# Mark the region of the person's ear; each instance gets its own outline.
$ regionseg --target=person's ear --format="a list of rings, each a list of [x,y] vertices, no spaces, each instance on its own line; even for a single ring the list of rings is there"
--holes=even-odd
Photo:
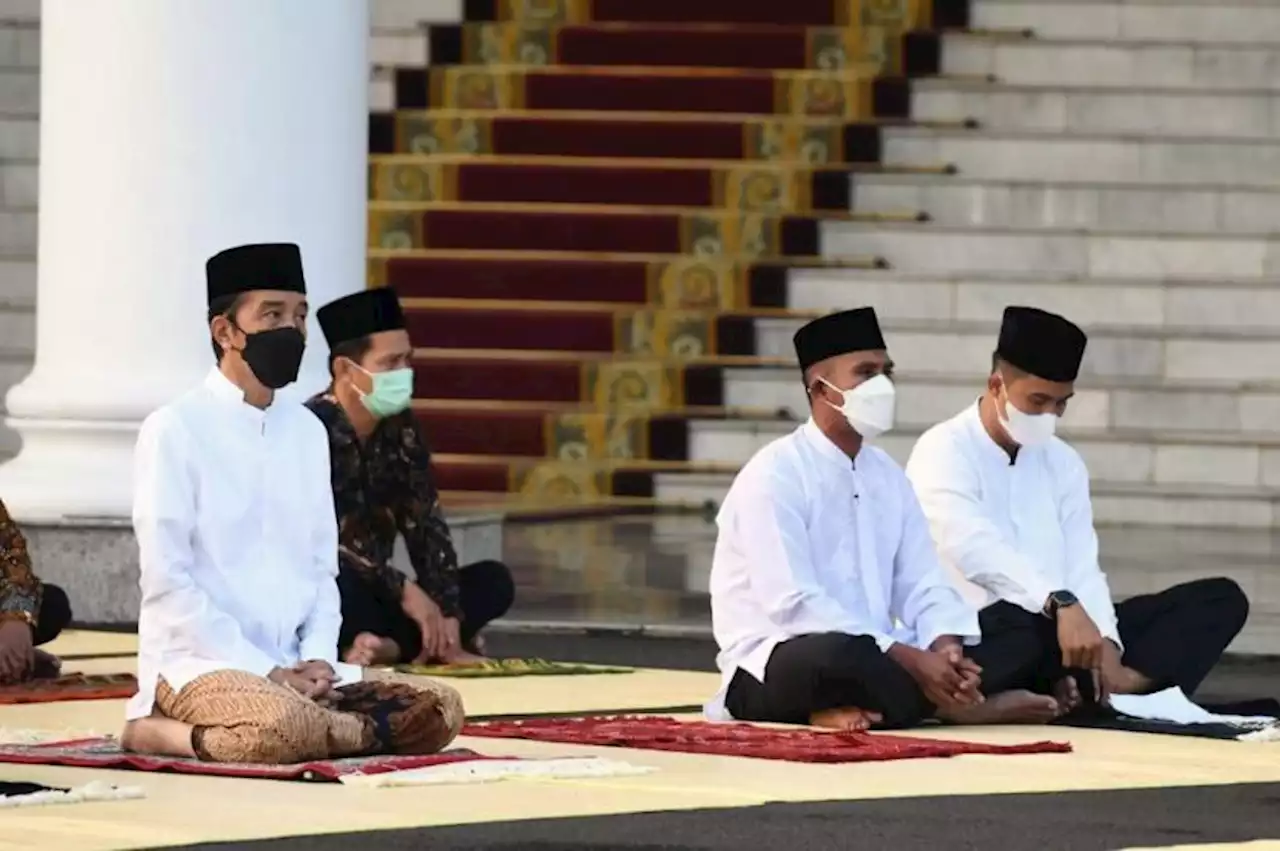
[[[235,349],[234,341],[235,329],[233,324],[226,316],[216,316],[210,323],[211,335],[224,352]]]
[[[988,392],[994,396],[1000,392],[1003,386],[1003,380],[998,372],[992,372],[988,379],[987,386]]]

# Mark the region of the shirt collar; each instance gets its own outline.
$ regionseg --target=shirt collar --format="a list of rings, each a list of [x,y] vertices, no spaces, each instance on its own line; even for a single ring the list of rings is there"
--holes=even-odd
[[[256,417],[265,417],[275,404],[269,405],[267,409],[261,409],[249,404],[245,400],[243,390],[236,385],[221,372],[219,368],[215,365],[206,376],[204,385],[214,398],[228,403],[237,404],[240,409]]]
[[[817,425],[811,416],[800,428],[801,433],[808,443],[823,457],[848,469],[854,466],[854,461],[828,438]]]
[[[324,419],[331,432],[331,438],[334,444],[340,447],[358,444],[358,438],[354,427],[341,404],[331,390],[318,394],[318,401],[331,409]]]
[[[984,456],[993,461],[1012,467],[1017,458],[1011,458],[1008,452],[996,442],[987,431],[981,420],[980,410],[981,396],[975,402],[968,406],[962,415],[965,426],[969,432],[972,439]],[[1027,450],[1021,446],[1015,456],[1020,456]]]

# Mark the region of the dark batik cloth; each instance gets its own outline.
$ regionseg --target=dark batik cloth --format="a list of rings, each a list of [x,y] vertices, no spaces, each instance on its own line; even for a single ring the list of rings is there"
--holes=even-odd
[[[327,427],[330,439],[333,488],[341,545],[366,560],[367,564],[340,554],[341,565],[366,576],[370,582],[385,589],[394,601],[400,598],[405,576],[391,564],[397,532],[404,536],[418,584],[440,607],[446,617],[461,618],[458,577],[458,559],[442,512],[431,469],[431,457],[425,438],[411,411],[383,419],[365,442],[361,443],[338,401],[328,392],[314,397],[306,403]]]
[[[3,505],[0,501],[0,622],[16,619],[27,620],[34,626],[38,625],[43,595],[43,585],[33,572],[26,539]]]

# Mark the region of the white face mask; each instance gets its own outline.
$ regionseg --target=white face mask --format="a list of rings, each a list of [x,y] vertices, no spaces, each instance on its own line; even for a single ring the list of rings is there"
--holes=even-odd
[[[1029,414],[1017,409],[1007,398],[1000,408],[1002,415],[1002,425],[1012,440],[1024,447],[1040,445],[1050,440],[1055,434],[1058,417],[1055,413]]]
[[[853,429],[865,439],[870,440],[890,430],[894,424],[895,402],[895,387],[888,377],[882,374],[869,379],[849,390],[842,390],[823,378],[818,379],[830,388],[842,394],[843,403],[840,407],[827,402],[831,407],[840,411]]]

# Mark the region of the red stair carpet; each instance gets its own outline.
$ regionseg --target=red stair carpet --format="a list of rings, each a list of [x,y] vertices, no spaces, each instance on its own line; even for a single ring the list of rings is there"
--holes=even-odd
[[[939,72],[941,31],[967,26],[967,4],[956,0],[465,0],[463,22],[423,29],[432,67],[394,69],[396,109],[370,118],[369,282],[395,286],[406,306],[417,355],[416,409],[431,434],[441,488],[455,505],[632,505],[653,500],[655,472],[698,471],[689,460],[690,420],[777,415],[724,407],[723,370],[761,364],[755,326],[762,317],[786,317],[788,269],[807,266],[882,267],[880,257],[823,257],[823,223],[851,216],[850,173],[892,169],[881,161],[881,129],[910,122],[910,78]],[[882,210],[859,219],[908,221],[925,218],[919,210]]]

